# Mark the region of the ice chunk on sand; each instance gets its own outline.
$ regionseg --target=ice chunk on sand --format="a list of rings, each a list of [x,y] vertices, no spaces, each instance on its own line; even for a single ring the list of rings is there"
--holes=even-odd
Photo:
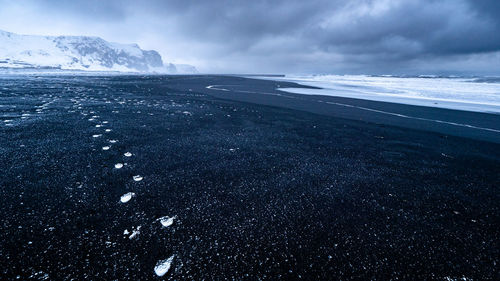
[[[128,152],[124,153],[124,156],[129,157],[133,156],[132,155],[132,154],[133,153]]]
[[[121,196],[120,201],[122,203],[126,203],[131,200],[131,198],[135,196],[135,193],[131,192],[129,192]]]
[[[176,216],[172,217],[171,217],[166,216],[162,217],[158,219],[163,227],[168,227],[172,225]]]
[[[141,226],[138,226],[136,229],[132,230],[132,232],[129,237],[129,239],[133,239],[137,237],[137,235],[141,234],[140,233],[140,230]]]
[[[141,181],[143,178],[142,176],[138,175],[134,176],[133,175],[133,180],[137,182]]]
[[[121,163],[116,163],[114,167],[117,169],[121,169],[123,166],[123,164]]]
[[[154,269],[156,275],[160,277],[165,275],[169,270],[173,261],[174,257],[174,255],[173,255],[167,259],[158,261]]]

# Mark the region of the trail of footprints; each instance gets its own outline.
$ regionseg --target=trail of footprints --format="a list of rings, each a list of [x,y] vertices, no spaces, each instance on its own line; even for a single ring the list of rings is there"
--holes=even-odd
[[[101,140],[106,139],[108,142],[101,147],[101,151],[104,153],[113,149],[113,144],[117,144],[118,140],[105,137],[112,131],[109,121],[105,120],[101,121],[101,118],[96,111],[88,111],[84,110],[85,104],[97,102],[95,98],[87,95],[84,89],[72,89],[68,88],[62,92],[69,91],[73,93],[77,93],[78,96],[63,100],[51,94],[45,94],[29,101],[35,104],[30,108],[19,109],[17,105],[13,105],[7,111],[3,109],[0,124],[8,127],[16,125],[22,120],[29,120],[36,116],[41,117],[51,109],[51,106],[61,106],[69,113],[80,112],[92,126],[100,131],[91,135],[93,140]],[[175,257],[175,254],[158,261],[154,267],[154,271],[157,276],[163,276],[169,272]],[[163,229],[172,226],[177,217],[164,216],[155,220],[155,223],[159,223]],[[122,234],[131,240],[136,239],[140,236],[141,226],[137,226],[130,230],[126,229]],[[139,195],[133,192],[127,192],[118,198],[118,204],[126,204]],[[114,169],[122,169],[127,166],[126,159],[132,159],[133,154],[127,151],[122,154],[123,161],[114,164]],[[135,182],[139,182],[145,179],[138,174],[133,176],[131,180]],[[180,113],[184,115],[191,116],[192,112],[179,110],[175,113]],[[170,100],[171,104],[170,107],[181,107],[174,100]],[[125,100],[114,99],[119,104],[126,104]],[[153,105],[165,109],[168,109],[159,103],[158,103]],[[143,102],[134,100],[135,104],[143,104]],[[105,103],[110,103],[112,102],[105,98]],[[112,113],[119,113],[119,110],[113,110]],[[154,115],[150,112],[149,115]]]
[[[176,255],[173,255],[165,259],[160,260],[155,264],[154,270],[155,274],[160,277],[164,276],[170,269]],[[93,134],[91,138],[99,138],[103,137],[103,135],[112,131],[112,129],[107,127],[109,123],[108,121],[99,121],[100,116],[93,111],[88,112],[93,115],[88,120],[89,122],[99,122],[95,127],[96,128],[104,128],[104,134]],[[129,231],[128,229],[124,230],[123,235],[126,236],[131,240],[138,238],[140,234],[140,230],[142,226],[138,226]],[[165,216],[156,220],[164,228],[171,226],[176,218],[176,216],[171,217]],[[119,204],[125,204],[132,200],[133,198],[137,196],[135,192],[127,192],[121,196],[119,200]],[[108,139],[109,145],[102,146],[102,151],[108,151],[112,148],[112,144],[118,143],[118,140]],[[114,169],[121,169],[128,164],[126,162],[122,163],[114,163]],[[131,179],[135,182],[139,182],[143,180],[143,177],[140,175],[134,175]],[[123,157],[130,158],[134,155],[132,153],[127,151],[128,152],[123,153]],[[81,104],[76,104],[79,106]],[[88,114],[82,113],[84,115]]]

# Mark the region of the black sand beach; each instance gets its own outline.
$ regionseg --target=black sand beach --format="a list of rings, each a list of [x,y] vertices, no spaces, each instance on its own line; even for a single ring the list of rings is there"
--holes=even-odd
[[[5,76],[0,79],[0,211],[0,275],[3,280],[279,280],[383,280],[392,279],[441,280],[465,278],[472,280],[499,280],[500,234],[500,115],[459,111],[332,97],[308,96],[286,93],[275,88],[297,86],[291,83],[225,76]],[[171,268],[162,278],[154,274],[155,264],[173,256]],[[157,219],[166,216],[174,218],[171,226],[163,227]],[[122,203],[119,198],[129,192],[135,193],[128,202]]]

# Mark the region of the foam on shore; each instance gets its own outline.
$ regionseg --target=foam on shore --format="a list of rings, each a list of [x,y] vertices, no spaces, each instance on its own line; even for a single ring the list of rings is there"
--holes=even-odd
[[[357,75],[319,75],[317,76],[288,76],[284,78],[273,78],[273,80],[281,80],[298,83],[307,86],[318,87],[322,89],[298,88],[278,88],[279,90],[297,94],[314,95],[334,96],[404,104],[444,108],[469,111],[500,113],[500,95],[498,91],[500,83],[484,83],[468,78],[463,78],[395,77],[380,77]]]

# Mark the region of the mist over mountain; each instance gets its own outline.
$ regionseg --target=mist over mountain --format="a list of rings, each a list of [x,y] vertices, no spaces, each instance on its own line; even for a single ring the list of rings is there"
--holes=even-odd
[[[22,35],[0,30],[0,68],[31,69],[51,69],[97,71],[144,72],[167,73],[171,74],[180,73],[196,73],[196,68],[189,65],[177,65],[170,63],[164,63],[159,53],[153,50],[143,50],[136,44],[122,44],[109,42],[99,37],[79,36],[48,36]]]

